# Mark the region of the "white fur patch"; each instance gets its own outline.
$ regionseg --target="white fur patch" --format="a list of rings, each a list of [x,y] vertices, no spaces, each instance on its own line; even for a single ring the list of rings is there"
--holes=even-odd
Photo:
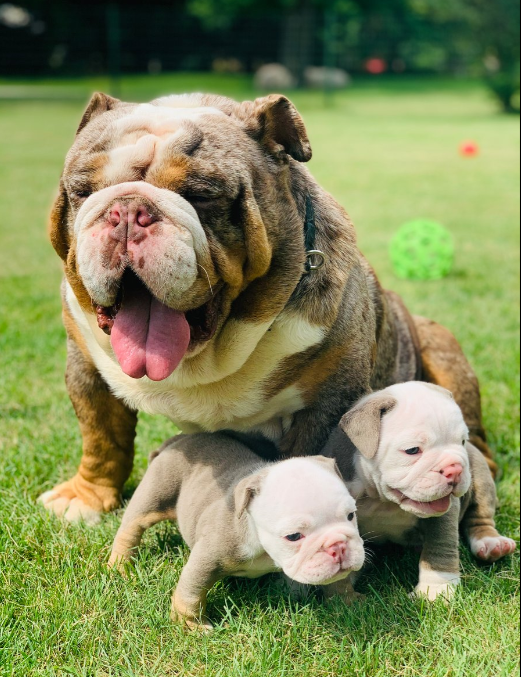
[[[241,577],[253,579],[258,578],[267,574],[281,571],[281,569],[275,565],[272,559],[266,552],[261,555],[251,560],[243,565],[241,569],[233,574],[234,577]]]
[[[511,539],[498,534],[498,537],[485,537],[481,539],[471,538],[470,543],[471,550],[474,555],[483,561],[494,562],[516,551],[517,545],[515,541]]]
[[[408,540],[404,537],[418,524],[418,517],[401,509],[399,505],[376,498],[363,497],[358,502],[358,520],[361,534],[363,538],[367,539],[371,542],[381,543],[389,541],[406,545]],[[351,492],[355,491],[350,485]]]
[[[180,224],[190,232],[193,238],[195,251],[205,259],[209,254],[209,248],[206,236],[196,211],[189,202],[173,191],[156,187],[143,181],[127,181],[98,191],[90,196],[81,207],[77,215],[74,226],[76,236],[82,231],[90,227],[96,220],[100,218],[107,208],[108,204],[117,198],[133,196],[143,196],[152,201],[163,213],[167,217],[173,221],[180,220]]]
[[[158,100],[157,105],[149,104],[141,104],[113,123],[113,138],[114,146],[108,150],[108,161],[104,168],[104,178],[110,185],[133,179],[132,174],[137,170],[150,166],[157,157],[182,134],[187,127],[186,123],[194,123],[206,116],[215,116],[226,117],[225,113],[215,108],[198,106],[193,97],[173,97]]]
[[[184,121],[196,121],[203,117],[210,115],[214,116],[227,117],[225,113],[217,108],[207,107],[194,107],[187,98],[184,106],[182,97],[165,97],[157,101],[161,105],[145,104],[140,104],[127,115],[116,122],[122,131],[131,131],[137,129],[146,129],[158,136],[168,133],[176,132]]]
[[[459,573],[443,572],[439,572],[425,567],[420,564],[420,573],[419,582],[415,590],[415,595],[425,597],[431,601],[433,601],[442,595],[447,600],[451,599],[455,593],[456,588],[460,583],[461,579]]]
[[[118,398],[122,399],[135,409],[154,414],[162,414],[173,420],[186,432],[207,431],[211,432],[227,428],[242,430],[258,429],[267,424],[272,439],[290,423],[290,417],[305,406],[302,396],[296,385],[286,388],[268,400],[264,393],[270,377],[284,359],[323,340],[325,329],[311,325],[297,315],[284,314],[271,325],[267,323],[259,325],[231,320],[221,334],[198,356],[185,358],[173,375],[159,384],[146,378],[135,380],[125,375],[116,360],[108,337],[98,328],[95,316],[83,313],[71,288],[67,285],[66,300],[97,368]]]

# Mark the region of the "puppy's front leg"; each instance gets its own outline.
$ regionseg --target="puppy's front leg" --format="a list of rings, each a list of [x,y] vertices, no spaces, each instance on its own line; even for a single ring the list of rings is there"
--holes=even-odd
[[[420,560],[419,577],[419,582],[415,590],[415,595],[427,597],[431,602],[439,596],[444,596],[446,600],[451,598],[460,582],[459,531],[460,500],[452,497],[452,504],[450,509],[444,516],[422,520],[420,527],[423,532],[424,542]]]
[[[182,623],[192,630],[212,631],[213,626],[206,616],[207,593],[216,582],[222,578],[219,565],[214,559],[209,557],[210,549],[207,544],[200,541],[193,548],[188,561],[183,570],[178,584],[172,598],[171,617],[173,621]]]
[[[351,605],[356,601],[363,601],[365,596],[355,591],[353,586],[356,581],[355,573],[350,575],[350,576],[342,580],[327,586],[322,587],[326,599],[333,599],[337,597],[341,598],[347,605]]]
[[[481,453],[469,442],[467,446],[473,477],[473,488],[468,498],[469,504],[462,521],[462,528],[468,539],[472,553],[480,560],[492,563],[516,551],[516,542],[509,538],[503,536],[496,530],[495,519],[497,500],[496,487],[488,469],[487,463]]]

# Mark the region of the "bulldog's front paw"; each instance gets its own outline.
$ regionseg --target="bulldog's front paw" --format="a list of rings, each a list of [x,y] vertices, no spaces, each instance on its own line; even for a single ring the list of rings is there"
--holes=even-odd
[[[41,495],[38,501],[51,513],[70,522],[78,522],[82,521],[91,526],[100,522],[102,514],[116,509],[120,503],[119,493],[116,489],[100,486],[89,482],[77,475],[70,480]]]
[[[472,539],[470,543],[472,553],[479,559],[483,561],[493,563],[515,552],[517,548],[516,541],[499,535],[496,537],[487,537],[480,539]]]
[[[423,573],[420,581],[411,596],[425,598],[430,601],[434,601],[439,598],[443,599],[447,603],[453,597],[460,582],[460,575],[448,572],[442,572],[430,571]]]

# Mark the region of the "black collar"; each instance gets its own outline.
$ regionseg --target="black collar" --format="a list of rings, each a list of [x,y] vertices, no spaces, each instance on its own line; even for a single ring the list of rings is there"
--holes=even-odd
[[[316,248],[316,237],[317,231],[315,214],[315,210],[311,195],[307,193],[306,198],[306,212],[304,228],[306,261],[303,275],[305,276],[320,270],[328,263],[328,258],[326,254]]]
[[[306,211],[304,228],[305,240],[305,248],[307,252],[315,250],[316,244],[316,230],[315,211],[312,199],[310,194],[306,194]]]

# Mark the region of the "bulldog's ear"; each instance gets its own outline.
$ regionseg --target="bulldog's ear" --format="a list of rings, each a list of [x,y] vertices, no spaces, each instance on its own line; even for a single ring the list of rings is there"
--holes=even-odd
[[[323,456],[319,455],[321,456],[308,457],[313,461],[323,466],[332,473],[336,475],[344,481],[344,479],[341,473],[337,463],[335,459]]]
[[[346,434],[364,457],[369,459],[374,458],[379,448],[381,431],[381,423],[383,416],[394,408],[397,404],[397,399],[385,393],[376,393],[364,399],[354,406],[341,420],[340,427]]]
[[[104,113],[117,107],[117,105],[121,103],[120,100],[114,98],[103,93],[97,92],[92,97],[84,114],[77,130],[78,135],[90,121],[96,117]]]
[[[239,482],[235,489],[234,495],[236,516],[240,519],[248,509],[253,498],[259,494],[263,483],[267,475],[267,470],[261,470],[261,471],[253,475],[248,476]]]
[[[55,250],[62,260],[66,262],[70,246],[70,239],[68,231],[67,216],[68,208],[69,204],[66,190],[62,179],[61,178],[58,196],[55,201],[50,215],[49,234],[52,245]]]
[[[240,105],[237,112],[239,117],[245,121],[247,132],[269,150],[272,154],[281,159],[287,155],[300,162],[308,162],[312,157],[312,150],[303,119],[289,99],[281,95],[271,95],[252,102],[246,102]]]

